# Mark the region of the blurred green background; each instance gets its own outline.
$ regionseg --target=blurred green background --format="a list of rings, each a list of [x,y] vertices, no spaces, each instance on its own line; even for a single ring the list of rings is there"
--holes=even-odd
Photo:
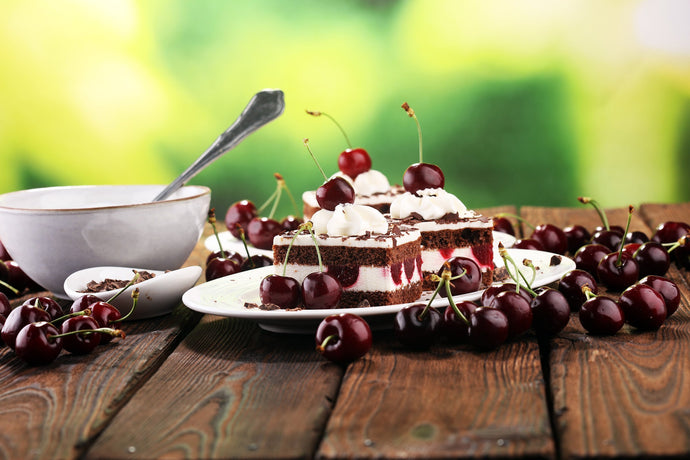
[[[446,174],[446,187],[472,208],[502,205],[578,206],[577,195],[593,196],[606,206],[659,202],[690,201],[690,90],[690,2],[680,0],[608,1],[491,1],[415,0],[299,1],[260,0],[241,2],[215,0],[61,1],[4,0],[0,5],[0,192],[51,185],[126,183],[168,183],[190,164],[236,118],[254,93],[263,88],[280,88],[286,93],[286,112],[191,181],[213,188],[213,204],[221,213],[235,200],[247,198],[260,205],[275,189],[274,172],[282,173],[295,198],[323,181],[301,141],[306,137],[327,173],[335,172],[337,155],[347,144],[332,122],[305,114],[305,109],[325,111],[338,119],[355,145],[368,149],[375,168],[385,173],[392,183],[400,183],[404,169],[418,159],[416,126],[399,106],[406,100],[416,112],[422,125],[425,161],[438,164]],[[278,214],[294,212],[289,200],[283,199]]]

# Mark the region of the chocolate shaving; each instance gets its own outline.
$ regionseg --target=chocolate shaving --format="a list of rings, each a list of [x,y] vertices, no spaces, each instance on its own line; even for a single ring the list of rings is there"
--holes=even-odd
[[[101,281],[92,280],[88,282],[85,289],[79,292],[84,293],[92,293],[108,291],[121,289],[131,282],[131,280],[123,280],[107,278]],[[139,271],[139,278],[133,283],[136,284],[154,278],[156,274],[146,271]],[[138,272],[133,270],[134,274]]]

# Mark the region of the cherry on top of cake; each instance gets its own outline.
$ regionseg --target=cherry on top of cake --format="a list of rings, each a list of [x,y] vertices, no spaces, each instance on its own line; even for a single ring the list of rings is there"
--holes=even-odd
[[[384,174],[377,170],[371,169],[372,164],[371,157],[365,149],[360,147],[354,148],[345,131],[339,123],[332,116],[325,112],[307,110],[306,113],[315,117],[324,116],[331,120],[338,128],[341,132],[347,143],[348,147],[339,154],[337,163],[339,171],[330,177],[341,177],[348,181],[355,191],[356,195],[363,196],[369,196],[382,193],[387,193],[391,188],[389,181]]]

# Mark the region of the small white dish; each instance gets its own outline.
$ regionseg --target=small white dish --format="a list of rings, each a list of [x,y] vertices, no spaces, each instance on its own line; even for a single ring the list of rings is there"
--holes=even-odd
[[[284,310],[262,310],[258,308],[247,308],[244,303],[259,304],[259,284],[264,277],[274,272],[274,267],[269,266],[243,272],[216,279],[196,286],[183,294],[182,301],[187,307],[198,312],[220,316],[242,318],[257,321],[260,327],[268,331],[284,333],[314,333],[320,321],[327,316],[336,313],[353,313],[364,317],[373,329],[391,328],[394,314],[408,304],[403,304],[354,308],[303,310],[290,311]],[[530,259],[538,269],[532,287],[538,287],[557,281],[565,273],[575,268],[575,262],[564,256],[558,256],[560,261],[557,265],[551,265],[551,258],[556,255],[548,252],[520,249],[508,249],[508,254],[518,263],[524,259]],[[452,297],[456,302],[465,300],[474,301],[480,299],[483,290]],[[439,296],[431,304],[435,307],[444,307],[448,305],[447,299]],[[416,302],[427,302],[433,293],[426,290]],[[531,274],[530,268],[519,265],[520,271],[530,278]],[[497,255],[494,260],[497,267],[504,266],[502,259]]]
[[[155,273],[155,277],[128,287],[125,291],[112,301],[112,305],[118,309],[124,317],[132,308],[132,300],[131,295],[135,287],[139,289],[139,299],[135,310],[128,320],[138,320],[163,315],[169,313],[180,303],[183,293],[191,288],[199,280],[203,269],[199,266],[191,266],[167,272],[158,270],[142,269],[135,269],[128,267],[102,266],[83,269],[72,274],[64,281],[64,290],[71,300],[75,300],[83,295],[89,281],[102,281],[106,279],[131,280],[134,275],[134,270]],[[119,290],[110,290],[90,293],[103,300],[107,300],[114,296]]]

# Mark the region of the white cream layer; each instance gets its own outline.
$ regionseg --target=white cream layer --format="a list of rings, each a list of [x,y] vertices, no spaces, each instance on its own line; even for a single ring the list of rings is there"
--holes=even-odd
[[[348,291],[366,292],[377,291],[395,291],[405,287],[412,283],[422,281],[416,266],[409,282],[405,273],[404,264],[400,264],[400,283],[396,284],[393,278],[390,266],[381,267],[367,266],[359,266],[359,276],[354,284],[344,289]],[[305,265],[287,264],[286,275],[294,278],[301,283],[306,276],[312,273],[320,271],[318,265]],[[283,274],[283,264],[274,266],[276,274]]]

